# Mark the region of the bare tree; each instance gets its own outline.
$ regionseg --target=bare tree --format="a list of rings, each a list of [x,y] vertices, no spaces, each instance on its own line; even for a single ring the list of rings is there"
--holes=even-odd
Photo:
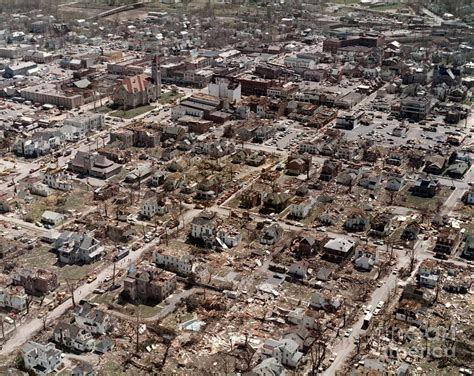
[[[73,306],[75,309],[76,305],[75,298],[74,294],[77,283],[77,280],[72,280],[68,278],[66,278],[66,284],[72,299]]]
[[[48,313],[45,313],[41,318],[43,325],[43,330],[45,331],[47,328]]]

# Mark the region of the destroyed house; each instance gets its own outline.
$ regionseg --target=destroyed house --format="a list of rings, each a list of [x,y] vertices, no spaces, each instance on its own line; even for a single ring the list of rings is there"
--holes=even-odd
[[[112,326],[112,320],[108,314],[87,302],[85,302],[74,309],[73,315],[75,319],[76,324],[80,327],[94,334],[105,334]]]
[[[32,371],[39,376],[44,376],[52,374],[56,368],[61,362],[61,351],[57,349],[53,343],[44,344],[46,345],[30,341],[21,348],[25,368]]]
[[[433,250],[436,253],[448,254],[452,254],[456,249],[459,244],[461,238],[458,230],[452,229],[447,229],[440,232],[437,237],[435,246]]]
[[[80,352],[92,351],[94,346],[94,340],[90,332],[75,325],[64,322],[59,322],[56,326],[53,332],[53,340],[60,345],[75,351]]]
[[[434,197],[439,190],[440,189],[440,185],[438,180],[427,177],[418,179],[411,188],[411,191],[414,196],[424,197],[429,198]]]
[[[362,232],[368,230],[370,227],[370,220],[369,216],[362,212],[355,212],[351,214],[350,214],[346,220],[344,224],[344,227],[349,231],[358,232]]]
[[[391,230],[392,221],[392,217],[390,214],[382,213],[373,217],[370,224],[370,233],[374,236],[380,237],[384,237],[390,234]]]
[[[17,271],[13,276],[12,280],[13,284],[19,286],[23,286],[28,294],[34,295],[38,295],[47,294],[55,289],[58,285],[57,277],[55,273],[43,269],[35,268],[26,268],[26,267]]]
[[[168,248],[163,248],[165,249],[160,249],[155,252],[155,263],[160,267],[164,269],[178,274],[182,276],[188,276],[192,273],[193,267],[193,263],[190,256],[186,254],[175,254]]]
[[[173,293],[176,288],[177,279],[176,274],[158,268],[150,267],[142,267],[134,271],[131,272],[124,281],[124,285],[123,292],[124,296],[132,301],[151,302],[160,302]]]
[[[331,239],[324,245],[323,250],[324,254],[324,258],[332,262],[339,263],[347,259],[351,256],[355,249],[355,243],[348,239],[340,238],[335,239]]]
[[[73,264],[89,263],[97,260],[104,255],[104,248],[98,240],[86,234],[82,234],[68,231],[64,231],[55,242],[54,249],[58,254],[60,263]]]
[[[338,161],[326,160],[323,165],[319,179],[323,181],[330,181],[338,175],[340,171],[342,166],[342,162]]]

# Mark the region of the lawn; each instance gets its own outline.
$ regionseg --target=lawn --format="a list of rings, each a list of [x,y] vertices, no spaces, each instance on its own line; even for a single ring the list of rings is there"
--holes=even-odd
[[[121,365],[117,362],[113,360],[111,360],[106,363],[105,363],[103,368],[104,374],[109,376],[116,375],[123,375],[122,369]]]
[[[80,190],[75,190],[74,192],[66,194],[56,191],[53,192],[50,196],[42,198],[38,198],[30,204],[24,217],[24,220],[32,223],[39,221],[44,211],[48,210],[58,212],[63,212],[67,210],[78,210],[84,207],[85,203],[90,201],[93,193]]]
[[[95,111],[97,113],[101,113],[105,114],[110,112],[114,110],[114,109],[108,106],[101,106],[103,107],[96,108]]]
[[[397,199],[395,203],[399,205],[419,210],[424,209],[430,210],[434,212],[438,210],[440,203],[444,203],[449,196],[453,192],[447,187],[442,187],[438,193],[432,198],[427,198],[415,196],[409,191],[410,187],[406,186],[402,191]]]
[[[168,92],[164,93],[160,96],[159,101],[160,104],[167,104],[171,102],[176,99],[180,98],[182,96],[180,93],[176,92],[176,93],[171,92]]]
[[[164,307],[164,303],[163,302],[155,306],[153,306],[141,304],[133,305],[135,304],[127,304],[124,306],[123,313],[127,314],[131,316],[135,316],[139,314],[140,318],[145,318],[152,317],[160,313],[161,311]]]
[[[110,116],[117,117],[125,119],[131,119],[135,117],[143,114],[152,110],[155,107],[148,105],[126,110],[118,110],[114,112],[111,113]]]
[[[90,274],[99,269],[103,266],[104,261],[100,261],[95,263],[79,266],[81,265],[66,265],[61,267],[57,266],[57,256],[49,250],[49,246],[40,246],[34,250],[20,257],[18,263],[24,265],[31,265],[51,271],[57,274],[58,282],[64,286],[66,279],[79,280],[83,279]]]

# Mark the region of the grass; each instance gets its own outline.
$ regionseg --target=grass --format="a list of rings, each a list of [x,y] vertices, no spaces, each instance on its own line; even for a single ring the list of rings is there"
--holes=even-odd
[[[20,258],[21,264],[26,265],[33,265],[37,267],[49,269],[51,270],[53,265],[56,263],[57,259],[55,255],[49,251],[49,246],[42,246],[33,251],[26,254]]]
[[[116,111],[111,113],[110,116],[117,117],[125,119],[131,119],[138,116],[150,111],[155,107],[148,105],[145,106],[142,106],[128,110],[118,110]]]
[[[49,246],[40,246],[40,247],[24,255],[19,258],[19,263],[25,265],[30,265],[52,271],[57,274],[58,280],[61,285],[65,286],[65,279],[81,280],[98,269],[103,265],[103,261],[99,261],[95,263],[83,265],[67,265],[60,267],[56,265],[57,261],[57,255],[49,251]]]
[[[103,107],[96,108],[95,112],[97,113],[101,113],[105,114],[110,112],[114,110],[114,109],[108,106],[101,106]]]
[[[94,296],[91,300],[95,303],[100,304],[106,304],[106,305],[114,303],[116,299],[115,299],[113,295],[109,293],[105,293],[103,294],[98,294]]]
[[[111,360],[106,363],[105,363],[103,368],[104,372],[104,374],[109,376],[116,375],[122,375],[123,373],[120,364],[113,360]]]
[[[141,318],[145,318],[152,317],[160,313],[164,306],[164,302],[155,306],[153,306],[141,304],[133,305],[135,304],[127,304],[124,306],[123,313],[132,316],[137,316],[137,312]]]
[[[447,187],[442,187],[439,191],[435,196],[431,198],[427,198],[415,196],[411,194],[409,190],[410,186],[406,186],[400,193],[399,197],[397,200],[399,205],[419,210],[423,209],[427,209],[436,212],[439,206],[439,202],[444,203],[449,196],[453,192]]]
[[[29,207],[24,217],[25,221],[31,222],[33,223],[40,220],[44,211],[48,210],[61,213],[70,210],[78,210],[84,207],[85,203],[90,201],[92,193],[90,192],[79,190],[75,190],[74,192],[66,194],[60,193],[57,191],[53,191],[53,194],[48,197],[37,198]]]
[[[179,93],[178,92],[174,93],[170,91],[162,94],[159,99],[159,103],[162,104],[167,104],[173,101],[174,100],[179,99],[182,95]]]

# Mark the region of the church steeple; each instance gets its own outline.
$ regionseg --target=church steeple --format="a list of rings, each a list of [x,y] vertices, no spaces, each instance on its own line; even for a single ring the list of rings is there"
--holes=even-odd
[[[158,98],[161,94],[161,77],[160,64],[159,59],[157,55],[154,55],[152,62],[152,78],[153,82],[156,86],[157,94]]]

